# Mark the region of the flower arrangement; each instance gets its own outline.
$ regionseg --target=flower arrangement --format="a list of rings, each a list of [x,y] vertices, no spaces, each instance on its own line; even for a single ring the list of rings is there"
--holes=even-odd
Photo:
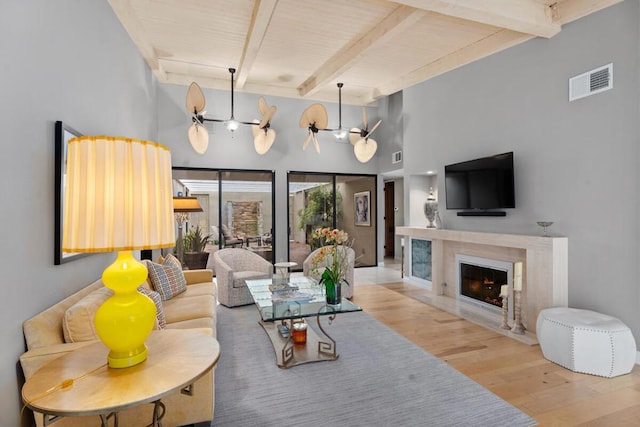
[[[348,252],[346,249],[353,244],[349,240],[348,234],[342,230],[319,227],[313,231],[311,237],[320,242],[321,248],[312,260],[312,273],[318,274],[318,267],[321,263],[325,263],[325,269],[321,275],[320,284],[327,282],[334,284],[344,283],[348,286],[349,284],[345,278],[345,276],[348,266]]]

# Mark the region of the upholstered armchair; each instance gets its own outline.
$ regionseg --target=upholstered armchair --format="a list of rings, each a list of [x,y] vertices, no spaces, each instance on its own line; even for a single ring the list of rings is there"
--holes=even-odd
[[[228,307],[232,307],[250,304],[254,302],[252,297],[246,285],[246,280],[271,278],[273,273],[273,265],[260,256],[246,249],[240,248],[226,248],[216,251],[213,255],[217,286],[217,295],[219,303]]]
[[[352,298],[355,284],[354,277],[355,251],[352,248],[339,245],[338,250],[347,250],[348,267],[345,276],[345,278],[349,284],[349,286],[343,285],[341,289],[342,297],[350,299]],[[314,256],[322,249],[320,247],[309,254],[303,263],[303,275],[312,277],[318,281],[325,267],[325,263],[319,263],[317,275],[312,273]]]

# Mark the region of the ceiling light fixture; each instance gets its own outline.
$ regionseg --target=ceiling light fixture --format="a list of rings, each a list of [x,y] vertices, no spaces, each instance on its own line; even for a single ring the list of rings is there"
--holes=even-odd
[[[342,128],[341,115],[341,92],[343,85],[343,83],[337,83],[337,87],[339,88],[339,125],[338,129],[332,131],[335,137],[338,141],[342,141],[347,135],[347,130]]]
[[[223,123],[225,127],[228,131],[233,132],[237,130],[241,124],[251,125],[253,127],[254,139],[254,143],[256,150],[259,154],[265,154],[275,139],[275,132],[270,127],[270,120],[274,115],[276,110],[275,106],[268,107],[265,100],[261,97],[258,102],[258,108],[262,116],[261,120],[255,120],[251,122],[236,120],[234,114],[234,80],[235,68],[228,68],[231,75],[231,115],[229,119],[218,119],[205,117],[206,111],[204,111],[205,103],[205,97],[198,83],[192,82],[187,92],[186,102],[187,112],[192,115],[192,124],[189,128],[188,133],[188,138],[194,150],[200,154],[204,154],[208,146],[208,132],[204,125],[204,121],[219,122]]]
[[[234,75],[237,69],[233,68],[228,68],[231,75],[231,115],[230,119],[225,122],[225,126],[229,131],[233,132],[238,129],[240,122],[236,121],[234,115]],[[254,124],[251,122],[242,122],[245,124]]]

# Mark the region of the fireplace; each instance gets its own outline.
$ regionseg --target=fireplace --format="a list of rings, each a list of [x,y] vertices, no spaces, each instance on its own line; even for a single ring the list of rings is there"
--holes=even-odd
[[[456,261],[458,276],[457,296],[463,302],[475,305],[486,310],[497,313],[501,313],[502,301],[500,294],[502,285],[510,285],[510,293],[512,282],[512,270],[513,264],[509,262],[457,254]],[[511,296],[508,301],[509,305],[513,305]],[[513,314],[513,310],[509,306],[509,312]]]

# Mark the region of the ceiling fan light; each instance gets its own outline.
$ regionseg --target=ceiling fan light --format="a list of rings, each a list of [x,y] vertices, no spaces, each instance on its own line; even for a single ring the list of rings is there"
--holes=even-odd
[[[197,153],[202,154],[206,152],[208,146],[209,138],[208,131],[203,125],[198,122],[193,122],[188,131],[188,138],[190,143],[192,147]]]
[[[237,120],[233,119],[230,119],[225,122],[225,126],[228,131],[233,132],[238,129],[239,125],[239,123]]]
[[[345,129],[340,128],[333,131],[333,134],[336,139],[340,141],[344,140],[346,138],[348,131]]]

